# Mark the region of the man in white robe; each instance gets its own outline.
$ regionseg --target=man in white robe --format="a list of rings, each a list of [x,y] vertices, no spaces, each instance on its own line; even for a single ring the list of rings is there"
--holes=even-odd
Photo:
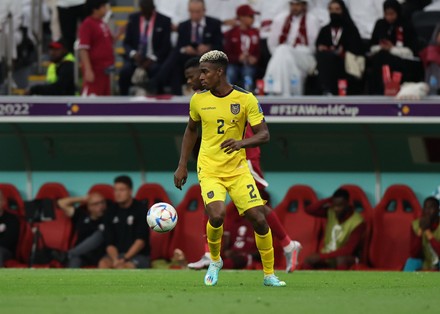
[[[271,26],[271,30],[267,42],[272,56],[267,67],[264,79],[265,83],[265,92],[269,94],[286,96],[295,95],[303,95],[304,91],[304,83],[307,76],[315,70],[316,66],[316,61],[314,56],[315,44],[320,27],[318,19],[311,14],[307,12],[307,0],[290,0],[290,10],[276,16]]]

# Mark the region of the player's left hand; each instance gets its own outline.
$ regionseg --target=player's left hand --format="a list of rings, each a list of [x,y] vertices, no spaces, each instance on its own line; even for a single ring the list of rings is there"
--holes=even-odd
[[[221,145],[221,149],[224,149],[224,152],[228,154],[230,154],[235,151],[239,151],[243,146],[242,141],[238,141],[234,139],[226,139]]]

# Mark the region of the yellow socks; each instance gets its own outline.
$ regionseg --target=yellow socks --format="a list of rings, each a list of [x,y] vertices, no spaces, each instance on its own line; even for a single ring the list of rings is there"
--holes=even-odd
[[[206,227],[207,240],[209,249],[210,250],[211,260],[215,262],[220,260],[221,243],[223,232],[223,225],[217,228],[215,228],[211,225],[209,221],[208,220]]]
[[[260,235],[256,233],[255,234],[256,245],[258,249],[260,254],[263,267],[264,274],[265,276],[274,274],[274,253],[272,235],[270,228],[268,233],[264,235]]]

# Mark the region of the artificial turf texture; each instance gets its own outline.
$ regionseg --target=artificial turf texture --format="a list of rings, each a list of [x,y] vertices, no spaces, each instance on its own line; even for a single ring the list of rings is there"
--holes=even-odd
[[[123,314],[140,313],[176,314],[197,313],[263,313],[267,314],[284,313],[412,313],[440,313],[440,273],[360,272],[297,272],[288,275],[280,272],[277,274],[289,284],[284,288],[262,287],[262,273],[255,271],[221,271],[219,285],[212,287],[204,287],[203,282],[204,272],[161,270],[110,271],[92,270],[29,270],[5,269],[0,271],[0,313],[119,313]]]

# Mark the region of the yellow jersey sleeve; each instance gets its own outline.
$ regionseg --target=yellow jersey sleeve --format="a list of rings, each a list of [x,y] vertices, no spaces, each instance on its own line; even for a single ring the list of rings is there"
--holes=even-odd
[[[263,111],[257,99],[253,94],[249,94],[248,97],[248,101],[246,107],[246,111],[247,119],[248,123],[252,126],[258,125],[264,121],[264,116]]]
[[[190,112],[189,112],[191,120],[195,121],[197,122],[202,120],[198,111],[197,100],[197,94],[194,94],[191,99],[190,102]]]

